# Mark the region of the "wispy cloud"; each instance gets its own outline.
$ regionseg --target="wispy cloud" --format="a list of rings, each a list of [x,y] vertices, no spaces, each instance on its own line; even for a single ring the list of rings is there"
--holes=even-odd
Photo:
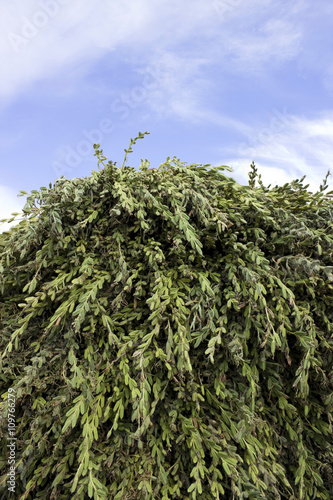
[[[294,59],[301,49],[301,41],[302,37],[301,30],[291,23],[280,19],[270,19],[265,22],[255,31],[250,30],[228,40],[228,44],[224,49],[231,57],[234,68],[242,72],[255,72],[259,69],[267,69],[267,65],[273,66],[279,63]]]
[[[154,57],[155,64],[158,64],[160,69],[159,84],[155,91],[152,92],[148,103],[157,118],[164,119],[175,116],[186,120],[190,117],[196,120],[198,111],[202,97],[209,91],[212,86],[206,74],[207,65],[210,63],[209,59],[199,55],[196,57],[190,56],[185,53],[181,54],[176,54],[169,51],[160,51]]]
[[[191,2],[187,0],[180,4],[174,0],[169,1],[163,0],[156,5],[148,0],[138,0],[134,3],[130,0],[105,4],[92,0],[83,3],[76,0],[28,0],[23,4],[17,0],[13,0],[2,12],[2,30],[5,36],[0,48],[0,56],[7,75],[0,82],[0,96],[8,98],[14,96],[28,86],[43,78],[50,78],[57,73],[71,70],[78,64],[87,71],[94,62],[107,53],[123,48],[131,48],[133,58],[137,57],[138,51],[143,55],[142,48],[147,47],[147,59],[143,63],[149,62],[149,55],[155,45],[161,47],[181,39],[188,35],[201,24],[205,25],[213,13],[211,7],[206,7],[198,0]],[[184,12],[188,13],[184,19]],[[172,28],[172,37],[169,36]]]
[[[265,184],[280,185],[306,175],[305,184],[309,184],[309,189],[314,192],[318,189],[328,170],[333,174],[332,162],[333,154],[333,143],[331,139],[333,132],[333,114],[327,113],[313,119],[285,114],[285,120],[280,131],[269,128],[269,124],[265,124],[250,136],[247,141],[236,146],[234,150],[230,149],[229,164],[234,168],[235,176],[243,182],[247,182],[247,175],[250,163],[254,161],[257,166]],[[328,181],[329,189],[333,189],[333,178],[329,176]]]
[[[76,0],[28,0],[23,4],[17,0],[13,0],[2,11],[2,30],[6,37],[0,48],[0,55],[7,72],[7,77],[0,82],[0,95],[9,97],[42,78],[49,78],[60,71],[65,72],[79,64],[88,71],[90,64],[107,53],[123,48],[131,48],[133,59],[146,52],[146,59],[143,64],[151,62],[150,57],[156,57],[158,51],[165,51],[165,62],[172,72],[190,68],[179,68],[175,48],[179,42],[192,39],[188,60],[195,59],[194,64],[201,65],[203,61],[222,61],[227,59],[229,64],[239,71],[255,70],[256,66],[283,60],[289,60],[298,52],[301,34],[292,22],[274,17],[264,21],[259,29],[252,29],[251,24],[264,7],[272,6],[268,0],[255,0],[249,5],[238,1],[230,6],[235,18],[230,21],[226,16],[217,16],[213,2],[204,3],[199,0],[178,2],[174,0],[163,0],[157,4],[144,0],[103,3],[92,0],[83,3]],[[233,34],[238,23],[242,24],[246,19],[250,24],[249,28]],[[193,58],[193,49],[201,51],[201,56]],[[170,53],[174,51],[174,61],[170,60]],[[207,45],[211,47],[210,53],[205,53]]]
[[[144,125],[149,132],[160,134],[155,143],[162,144],[162,134],[169,134],[169,130],[182,130],[169,146],[187,154],[185,143],[192,144],[186,134],[193,135],[198,143],[202,137],[202,156],[219,154],[223,163],[227,163],[226,152],[239,173],[247,172],[252,159],[261,169],[268,183],[306,174],[307,180],[317,187],[329,169],[332,156],[332,117],[329,101],[324,98],[333,94],[333,68],[327,42],[333,38],[330,22],[333,7],[324,0],[318,0],[315,7],[309,0],[296,0],[291,5],[281,0],[208,0],[161,0],[155,3],[148,0],[112,0],[108,2],[68,0],[13,0],[2,9],[1,25],[3,36],[0,52],[4,77],[0,79],[0,105],[7,120],[6,132],[1,137],[0,144],[9,172],[2,182],[7,184],[13,159],[12,150],[16,151],[15,161],[18,169],[30,158],[36,176],[70,174],[81,175],[84,164],[92,153],[92,143],[112,140],[119,144],[127,127]],[[146,68],[159,64],[158,85],[144,84]],[[34,148],[42,143],[44,157],[40,159]],[[15,114],[18,110],[23,119],[19,124]]]
[[[227,95],[230,90],[230,74],[244,82],[250,78],[260,82],[270,78],[270,70],[277,70],[301,54],[303,34],[301,24],[289,21],[290,14],[283,13],[281,19],[272,17],[262,21],[258,27],[251,26],[253,15],[260,12],[261,4],[272,4],[266,0],[259,0],[253,3],[239,6],[240,0],[234,7],[234,18],[228,24],[226,16],[212,18],[210,30],[200,29],[200,37],[206,43],[200,43],[194,38],[191,49],[186,46],[181,51],[173,52],[172,47],[155,50],[151,57],[163,66],[165,78],[149,103],[153,112],[163,118],[173,116],[185,120],[193,120],[192,123],[203,123],[208,115],[213,117],[214,122],[219,121],[227,122],[226,117],[219,116],[212,106],[211,95]],[[237,120],[228,118],[238,128],[245,128]],[[238,21],[241,29],[236,30]]]

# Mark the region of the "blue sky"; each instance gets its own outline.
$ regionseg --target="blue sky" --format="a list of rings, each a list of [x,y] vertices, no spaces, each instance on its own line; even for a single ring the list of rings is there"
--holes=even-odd
[[[329,169],[333,172],[333,4],[327,0],[286,2],[281,0],[112,0],[105,2],[94,0],[12,0],[1,7],[0,150],[0,219],[22,209],[26,200],[17,196],[20,190],[30,191],[48,185],[63,174],[66,178],[88,176],[97,168],[92,143],[100,143],[105,155],[120,167],[124,158],[124,149],[139,132],[151,132],[137,143],[128,157],[128,164],[138,169],[141,159],[149,159],[152,168],[158,166],[169,157],[177,156],[182,162],[232,166],[234,171],[229,174],[242,184],[247,184],[250,163],[254,161],[265,184],[282,185],[304,175],[311,191],[315,192]],[[333,177],[328,177],[329,188],[333,190]],[[0,231],[7,229],[9,224],[1,224]]]

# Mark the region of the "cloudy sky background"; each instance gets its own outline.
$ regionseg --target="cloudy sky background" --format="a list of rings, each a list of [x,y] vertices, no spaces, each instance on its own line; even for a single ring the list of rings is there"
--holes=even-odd
[[[177,156],[183,162],[230,166],[235,170],[229,174],[242,184],[247,184],[250,163],[254,161],[265,184],[280,185],[305,175],[310,191],[316,192],[328,170],[333,170],[333,4],[325,0],[297,0],[291,3],[279,0],[111,0],[104,2],[94,0],[13,0],[1,3],[0,154],[0,220],[22,209],[27,197],[16,197],[20,190],[30,191],[52,183],[63,174],[67,178],[87,176],[97,167],[92,143],[100,143],[105,155],[120,167],[124,158],[124,150],[139,131],[151,133],[133,147],[134,152],[128,156],[128,164],[138,169],[141,159],[148,159],[155,168],[169,157]],[[328,178],[329,189],[333,189],[333,177]],[[8,228],[8,224],[0,224],[0,232]]]

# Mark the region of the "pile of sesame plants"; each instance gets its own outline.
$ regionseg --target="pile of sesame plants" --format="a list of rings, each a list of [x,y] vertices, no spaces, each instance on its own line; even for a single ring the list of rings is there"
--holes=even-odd
[[[89,177],[58,180],[29,194],[19,224],[0,234],[0,418],[0,498],[76,500],[177,499],[329,500],[333,498],[333,213],[332,192],[326,192],[329,172],[316,193],[309,192],[303,178],[281,186],[265,187],[253,162],[250,167],[248,185],[241,185],[228,175],[230,167],[183,163],[175,157],[152,169],[146,159],[136,168],[125,165],[132,145],[146,134],[139,133],[126,151],[122,168],[105,158],[99,144],[94,146],[98,167]]]

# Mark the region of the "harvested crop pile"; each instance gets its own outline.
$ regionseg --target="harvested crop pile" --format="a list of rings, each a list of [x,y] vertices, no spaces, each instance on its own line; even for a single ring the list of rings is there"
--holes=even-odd
[[[230,168],[184,164],[174,158],[152,171],[146,159],[137,170],[107,162],[97,144],[94,150],[101,168],[89,177],[68,180],[61,178],[49,187],[34,191],[27,197],[24,220],[0,237],[0,374],[2,429],[0,463],[2,493],[8,490],[9,455],[7,426],[8,394],[15,395],[15,432],[16,442],[15,498],[26,499],[229,499],[333,499],[333,448],[332,425],[333,393],[333,207],[330,193],[325,194],[327,176],[317,194],[309,193],[302,179],[279,187],[265,188],[252,163],[248,186],[242,186],[223,172]]]

